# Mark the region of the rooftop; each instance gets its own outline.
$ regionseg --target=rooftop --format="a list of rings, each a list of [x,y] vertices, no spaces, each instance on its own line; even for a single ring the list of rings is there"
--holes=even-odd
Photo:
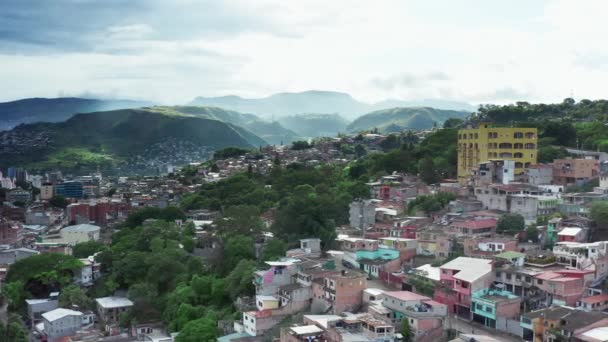
[[[464,257],[459,257],[441,266],[440,269],[458,270],[459,272],[452,276],[457,279],[463,280],[468,282],[472,282],[492,271],[492,260],[474,258]]]
[[[424,300],[428,300],[431,298],[421,295],[417,294],[413,292],[407,291],[388,291],[390,292],[385,292],[385,296],[394,298],[399,300],[406,301]]]
[[[42,317],[46,320],[50,322],[52,322],[65,317],[68,316],[82,316],[83,314],[84,313],[78,311],[67,309],[62,308],[58,308],[58,309],[53,310],[42,314]]]
[[[133,302],[127,298],[123,297],[104,297],[100,298],[97,298],[96,301],[98,305],[105,309],[122,307],[133,306]]]
[[[87,224],[81,224],[77,225],[74,225],[63,228],[62,231],[71,232],[95,232],[100,231],[100,227],[95,225]]]
[[[567,236],[575,236],[583,230],[581,228],[571,227],[565,227],[567,228],[563,228],[558,234],[558,235]]]
[[[568,307],[560,306],[553,306],[548,308],[538,310],[523,314],[528,318],[533,319],[543,317],[549,320],[557,320],[562,318],[568,315],[576,309]]]
[[[608,294],[602,294],[600,295],[599,295],[583,298],[580,300],[583,302],[591,304],[594,303],[598,303],[606,301],[608,301]]]
[[[454,222],[452,225],[456,227],[469,228],[474,229],[489,228],[494,227],[498,224],[496,219],[480,219],[478,220],[470,220],[458,222]]]
[[[526,256],[526,254],[518,252],[512,251],[506,251],[508,252],[504,252],[497,255],[494,257],[511,260],[512,259],[524,257]]]
[[[292,327],[289,329],[295,333],[295,334],[299,335],[316,334],[321,333],[325,330],[323,330],[314,325],[305,325],[307,326],[302,326]]]

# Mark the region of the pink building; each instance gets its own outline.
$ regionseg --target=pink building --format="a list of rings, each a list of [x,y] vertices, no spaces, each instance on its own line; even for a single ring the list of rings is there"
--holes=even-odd
[[[579,184],[599,177],[599,161],[595,159],[556,159],[553,163],[553,176],[554,184],[563,185],[568,185]]]
[[[582,228],[574,227],[565,227],[557,234],[558,238],[558,242],[585,242],[586,235],[584,230]]]
[[[582,298],[577,304],[577,308],[586,311],[603,311],[608,309],[608,294],[603,294]]]
[[[585,275],[594,273],[591,271],[587,272],[574,270],[565,270],[561,271],[550,271],[544,272],[535,276],[536,286],[547,293],[553,304],[560,305],[575,306],[582,296],[585,289]]]
[[[490,287],[494,280],[493,264],[493,260],[463,257],[459,257],[441,266],[440,267],[440,283],[444,286],[438,286],[436,289],[435,300],[446,305],[453,305],[453,307],[448,307],[448,310],[466,318],[470,318],[471,314],[470,308],[472,293]]]

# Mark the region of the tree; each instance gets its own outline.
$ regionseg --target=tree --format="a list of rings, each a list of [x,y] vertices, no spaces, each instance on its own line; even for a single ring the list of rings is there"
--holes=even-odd
[[[59,208],[66,208],[69,203],[63,196],[57,195],[49,199],[49,203],[52,207]]]
[[[459,128],[463,125],[464,121],[462,119],[456,118],[450,118],[443,122],[443,128]]]
[[[515,234],[525,229],[525,221],[522,215],[513,213],[509,213],[500,217],[497,223],[496,231],[500,233]]]
[[[224,266],[227,271],[231,270],[237,265],[240,260],[247,259],[251,260],[255,259],[254,248],[254,242],[252,238],[248,236],[240,235],[229,236],[226,242],[224,248]]]
[[[248,235],[255,234],[261,231],[263,226],[263,223],[260,218],[260,211],[255,205],[237,205],[236,206],[232,206],[225,210],[223,217],[217,221],[217,231],[220,236],[226,236],[239,234],[244,235]]]
[[[10,314],[7,321],[7,325],[0,323],[0,341],[13,342],[26,342],[29,340],[27,331],[23,324],[20,317],[15,314]]]
[[[437,174],[434,165],[433,160],[430,156],[426,156],[420,161],[419,170],[419,174],[421,178],[425,183],[430,184],[436,183],[438,180]]]
[[[105,194],[109,197],[112,197],[117,191],[117,189],[115,188],[110,188],[107,192],[107,194]]]
[[[72,255],[77,258],[86,258],[93,255],[98,252],[104,249],[105,245],[103,243],[96,241],[88,241],[79,243],[74,246],[72,251]]]
[[[403,337],[403,342],[412,342],[413,332],[409,323],[409,319],[406,315],[402,320],[401,329],[401,334]]]
[[[356,158],[361,158],[367,154],[367,152],[364,146],[360,144],[357,144],[354,149],[354,151]]]
[[[208,313],[207,315],[201,318],[188,322],[176,337],[176,342],[205,341],[212,341],[216,340],[218,332],[217,326],[216,319],[215,315]]]
[[[64,308],[69,308],[73,306],[77,306],[82,309],[91,309],[93,305],[92,306],[92,301],[87,295],[79,286],[73,285],[69,285],[61,289],[59,300],[59,305]]]
[[[596,226],[601,229],[604,230],[608,229],[608,201],[597,201],[592,204],[590,211],[590,215],[591,219],[595,222]]]
[[[246,295],[250,295],[256,293],[251,279],[256,269],[256,264],[254,260],[240,260],[236,267],[231,271],[225,279],[226,281],[226,287],[230,298],[234,300],[239,296]]]
[[[307,141],[296,141],[292,142],[292,146],[291,149],[294,150],[303,150],[312,148],[312,144],[311,146]]]
[[[539,240],[539,233],[538,229],[534,226],[531,226],[526,229],[526,233],[527,239],[535,243],[537,243]]]
[[[262,254],[262,260],[268,261],[272,261],[284,256],[287,249],[286,243],[282,240],[277,238],[272,239],[264,246]]]

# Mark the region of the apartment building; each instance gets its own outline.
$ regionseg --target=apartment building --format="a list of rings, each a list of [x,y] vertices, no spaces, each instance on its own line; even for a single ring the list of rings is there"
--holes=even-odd
[[[487,123],[482,123],[476,128],[472,128],[462,129],[458,131],[458,167],[457,171],[459,182],[464,185],[466,185],[472,170],[478,167],[481,162],[492,160],[510,160],[514,161],[515,170],[516,175],[523,173],[525,169],[537,163],[537,128],[525,128],[493,127]]]
[[[600,170],[599,161],[593,158],[585,159],[577,159],[568,158],[564,159],[557,159],[553,161],[553,183],[561,185],[581,185],[600,176]]]

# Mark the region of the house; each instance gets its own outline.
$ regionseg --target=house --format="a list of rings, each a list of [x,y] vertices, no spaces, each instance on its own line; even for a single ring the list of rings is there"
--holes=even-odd
[[[412,239],[397,237],[383,237],[379,239],[380,243],[390,249],[398,250],[399,252],[401,263],[408,263],[412,262],[416,254],[418,247],[418,242],[416,239]]]
[[[578,309],[585,311],[603,311],[608,309],[608,294],[602,294],[583,298],[575,304]]]
[[[500,330],[506,330],[507,320],[514,320],[519,318],[521,301],[521,298],[507,291],[502,290],[498,288],[489,288],[479,290],[474,292],[472,298],[471,309],[473,316],[473,321],[481,324],[489,328]]]
[[[28,319],[34,324],[35,324],[42,320],[42,314],[53,310],[57,309],[59,305],[58,300],[58,293],[53,293],[49,298],[41,299],[27,299],[25,300],[27,307]]]
[[[563,270],[561,271],[549,271],[543,272],[534,276],[537,287],[546,292],[549,298],[548,300],[549,304],[575,306],[582,296],[585,288],[587,275],[593,276],[591,271],[587,272],[575,270]]]
[[[53,310],[46,312],[41,315],[42,317],[44,328],[44,333],[50,342],[59,341],[60,337],[73,335],[76,331],[80,329],[82,325],[82,319],[83,313],[78,311],[62,308],[58,308]]]
[[[564,318],[571,314],[576,309],[562,306],[553,306],[547,308],[525,313],[520,317],[520,325],[523,329],[523,340],[526,341],[541,342],[545,341],[545,332],[550,329],[558,328]]]
[[[505,261],[512,265],[516,267],[520,267],[524,266],[526,254],[514,251],[507,251],[502,253],[495,255],[495,260],[500,261]]]
[[[547,185],[553,183],[553,169],[552,165],[539,163],[540,164],[532,165],[526,169],[524,174],[524,178],[526,182],[532,185]]]
[[[582,228],[574,227],[566,227],[561,230],[557,233],[558,242],[586,242],[586,232]]]
[[[367,275],[363,273],[355,271],[343,271],[327,275],[323,280],[321,289],[322,299],[325,303],[326,309],[333,313],[352,312],[358,309],[362,303],[362,296],[363,292],[367,287]],[[313,293],[316,291],[313,287]]]
[[[407,291],[394,291],[390,292],[385,292],[380,305],[374,305],[370,306],[369,311],[379,317],[385,317],[390,319],[396,327],[399,327],[404,319],[407,319],[416,336],[422,335],[431,330],[443,328],[443,321],[447,314],[447,309],[446,305],[433,301],[431,298]]]
[[[317,258],[321,256],[321,239],[315,238],[311,238],[307,239],[300,239],[300,248],[296,249],[289,250],[285,253],[287,257],[317,257]]]
[[[358,199],[349,204],[349,222],[351,227],[361,230],[365,230],[369,227],[374,225],[376,216],[376,205],[377,201],[373,200],[366,200]]]
[[[448,306],[448,311],[455,313],[470,320],[471,314],[471,297],[474,292],[491,287],[490,286],[494,281],[493,264],[492,260],[463,257],[459,257],[439,267],[440,269],[440,282],[442,286],[437,287],[435,293],[435,300]]]
[[[451,224],[450,231],[451,231],[460,236],[473,237],[492,237],[495,235],[497,223],[497,220],[493,219],[475,219],[473,220],[459,221],[455,221]]]
[[[23,226],[21,222],[11,221],[0,217],[0,245],[7,245],[13,247],[19,247],[23,238]]]
[[[416,231],[416,240],[418,241],[417,254],[427,256],[434,256],[440,258],[447,258],[450,254],[453,244],[452,240],[443,229],[428,229],[424,230],[420,230]]]
[[[593,158],[577,159],[568,158],[564,159],[557,159],[553,161],[553,183],[563,185],[581,185],[586,183],[591,180],[599,177],[599,161]]]
[[[97,310],[99,317],[103,322],[110,323],[118,323],[121,314],[128,311],[135,304],[127,298],[123,297],[103,297],[96,299]]]
[[[495,237],[487,238],[481,238],[465,238],[463,243],[465,256],[481,258],[487,258],[504,252],[517,250],[517,240],[510,238]]]

